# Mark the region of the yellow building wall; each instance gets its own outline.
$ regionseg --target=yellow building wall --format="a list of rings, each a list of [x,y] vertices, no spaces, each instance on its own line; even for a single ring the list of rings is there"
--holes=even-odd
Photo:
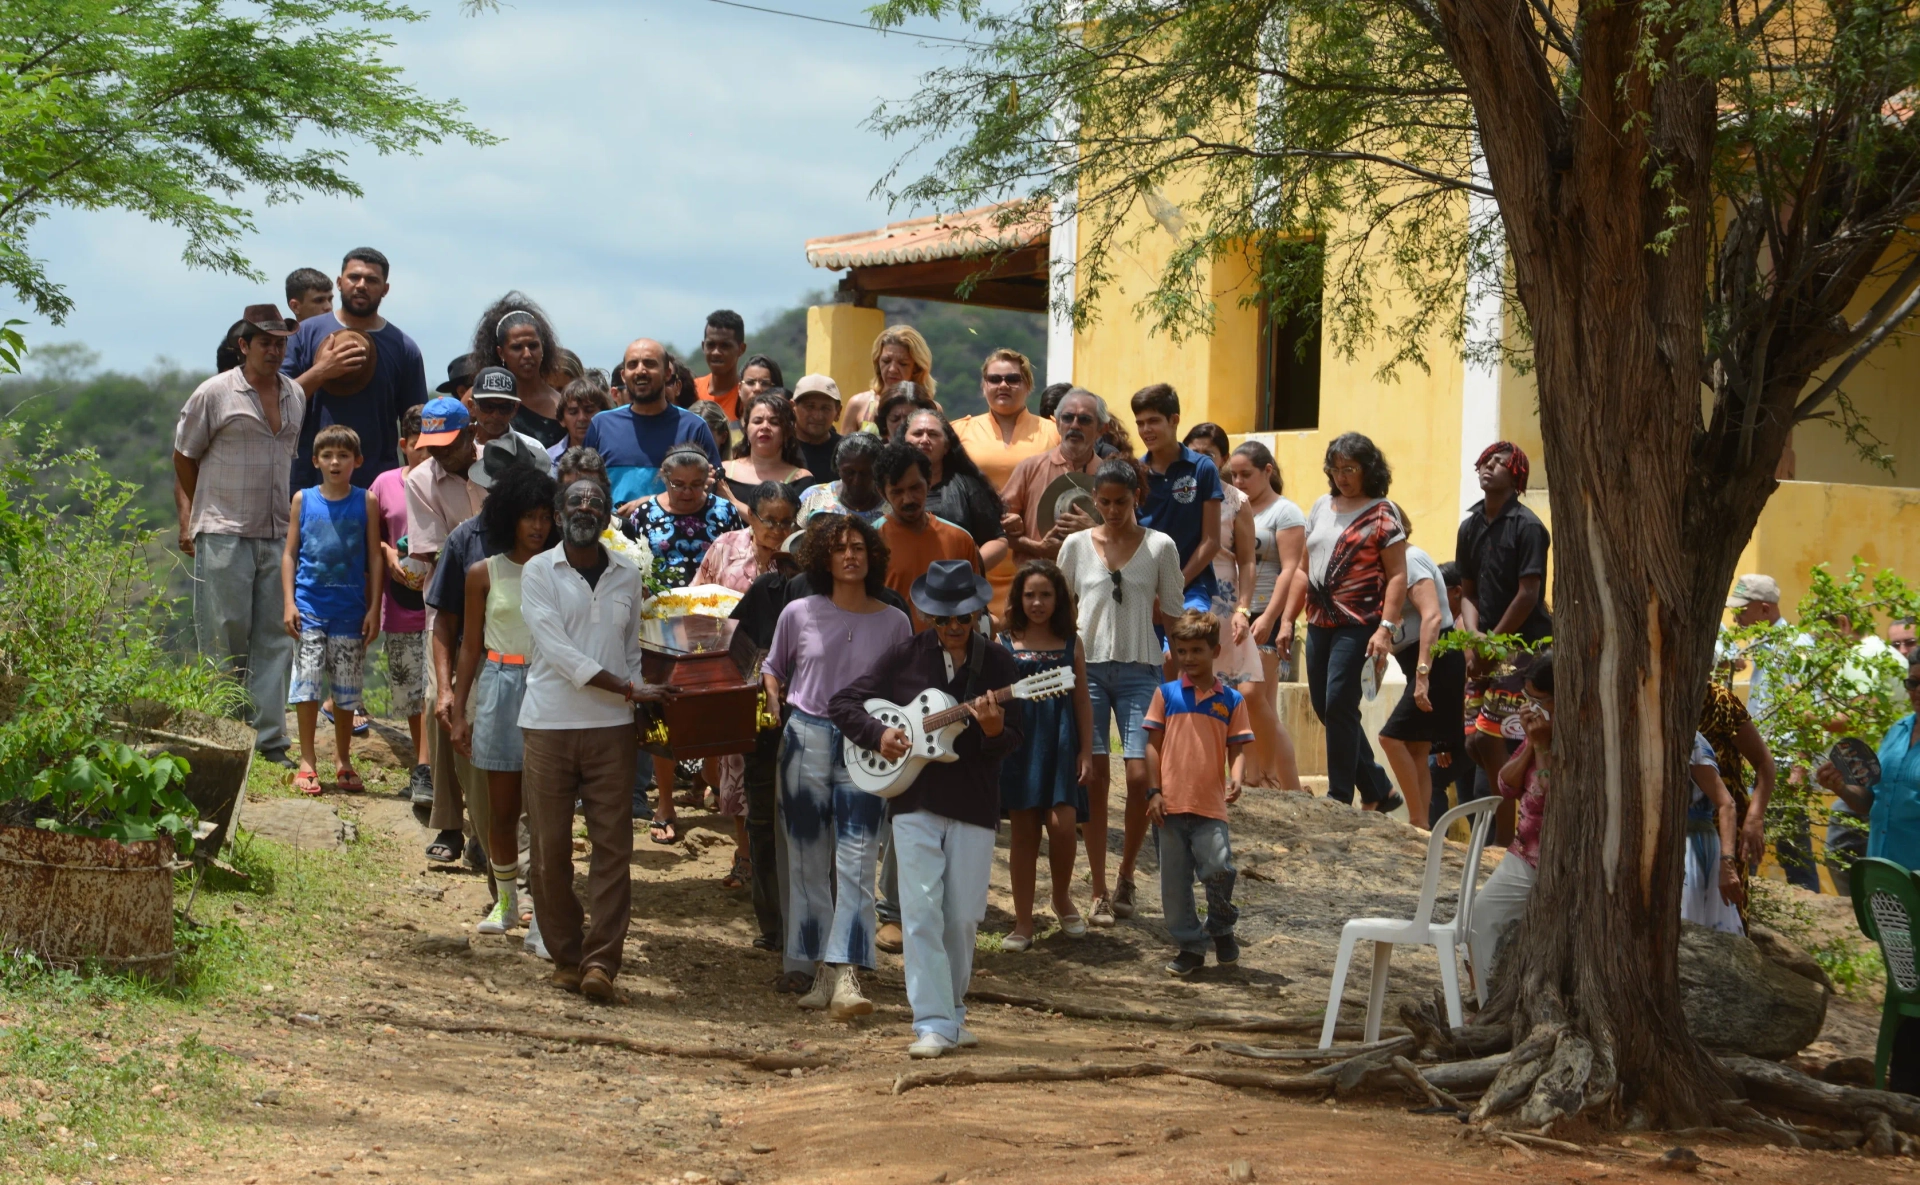
[[[843,401],[870,390],[873,382],[872,347],[874,341],[885,328],[885,313],[876,308],[863,308],[848,304],[811,306],[807,311],[806,368],[808,374],[821,373],[832,377],[840,389]]]
[[[1129,229],[1147,231],[1134,240],[1096,306],[1092,323],[1074,337],[1074,382],[1101,395],[1131,430],[1128,402],[1133,392],[1153,382],[1170,382],[1180,394],[1183,428],[1206,420],[1220,424],[1237,441],[1251,437],[1264,443],[1275,453],[1289,496],[1305,507],[1328,488],[1321,469],[1327,444],[1339,434],[1353,430],[1371,437],[1395,470],[1392,494],[1416,524],[1416,540],[1442,558],[1451,558],[1455,527],[1460,516],[1459,468],[1463,363],[1453,346],[1438,338],[1428,344],[1429,370],[1403,364],[1392,379],[1375,376],[1394,344],[1376,339],[1348,359],[1326,342],[1322,342],[1320,424],[1315,430],[1254,433],[1262,351],[1258,308],[1240,303],[1252,290],[1249,261],[1235,254],[1214,259],[1206,281],[1215,306],[1212,334],[1179,342],[1151,330],[1149,318],[1136,308],[1149,292],[1177,241],[1142,202]]]
[[[1920,349],[1906,342],[1902,334],[1894,334],[1854,370],[1842,387],[1869,430],[1883,442],[1883,451],[1894,457],[1892,473],[1866,462],[1835,423],[1811,422],[1800,425],[1794,432],[1795,476],[1798,481],[1844,483],[1875,486],[1920,486]],[[1883,294],[1885,283],[1864,286],[1847,312],[1850,317],[1859,317]]]
[[[1739,560],[1738,572],[1771,575],[1781,584],[1783,611],[1791,621],[1797,617],[1796,605],[1810,586],[1810,571],[1817,563],[1827,563],[1832,571],[1845,572],[1857,554],[1873,572],[1887,567],[1909,581],[1920,579],[1920,489],[1873,485],[1793,481],[1781,483],[1771,498]]]

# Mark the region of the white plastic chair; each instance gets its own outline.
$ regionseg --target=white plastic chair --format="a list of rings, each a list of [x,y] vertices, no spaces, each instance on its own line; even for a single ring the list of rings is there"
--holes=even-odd
[[[1371,988],[1363,1041],[1378,1041],[1392,950],[1395,944],[1433,945],[1438,955],[1449,1024],[1457,1027],[1463,1023],[1456,954],[1466,944],[1482,853],[1501,798],[1489,797],[1470,801],[1445,813],[1432,827],[1419,905],[1413,919],[1357,918],[1344,923],[1319,1046],[1324,1049],[1332,1046],[1347,971],[1357,942],[1366,938],[1374,943]],[[1446,923],[1432,923],[1448,830],[1456,820],[1470,819],[1468,849],[1454,918]],[[1486,969],[1475,967],[1475,983],[1481,1005],[1485,1002]]]

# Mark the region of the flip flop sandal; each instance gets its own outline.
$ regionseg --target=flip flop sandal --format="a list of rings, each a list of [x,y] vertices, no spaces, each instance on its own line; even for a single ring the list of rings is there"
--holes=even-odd
[[[371,727],[371,718],[363,714],[356,712],[353,718],[353,723],[350,735],[359,736],[367,735]]]
[[[744,856],[736,855],[730,873],[721,880],[722,887],[729,889],[736,889],[746,886],[752,879],[752,867],[750,859]]]
[[[365,787],[359,775],[353,769],[346,767],[338,767],[336,773],[335,786],[338,791],[350,793],[361,793],[365,792]]]
[[[789,971],[777,976],[774,981],[774,989],[777,993],[803,995],[812,990],[814,977],[798,971]]]
[[[452,840],[437,837],[425,850],[425,857],[433,862],[443,864],[452,864],[459,861],[461,853],[461,845]],[[452,835],[458,836],[459,832],[453,832]]]
[[[319,796],[323,790],[316,771],[300,771],[295,774],[293,781],[293,788],[302,793],[313,796]]]
[[[677,828],[677,819],[664,819],[656,815],[651,821],[649,829],[651,842],[665,846],[670,846],[677,843],[680,837]]]

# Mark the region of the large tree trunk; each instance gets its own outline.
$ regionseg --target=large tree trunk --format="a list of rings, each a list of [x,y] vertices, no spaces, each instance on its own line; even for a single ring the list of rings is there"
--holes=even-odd
[[[1440,5],[1452,52],[1471,94],[1521,296],[1532,325],[1554,533],[1555,734],[1542,860],[1510,975],[1496,1004],[1512,1021],[1517,1053],[1482,1103],[1482,1114],[1517,1105],[1529,1125],[1587,1109],[1609,1122],[1691,1127],[1731,1093],[1722,1073],[1686,1032],[1676,972],[1685,811],[1691,793],[1685,758],[1699,721],[1715,629],[1738,555],[1771,488],[1772,459],[1757,459],[1736,480],[1712,479],[1698,456],[1710,162],[1715,116],[1713,88],[1672,71],[1653,83],[1633,54],[1671,59],[1670,46],[1640,44],[1645,14],[1635,4],[1586,9],[1583,95],[1563,109],[1531,43],[1533,21],[1523,0],[1461,0]]]

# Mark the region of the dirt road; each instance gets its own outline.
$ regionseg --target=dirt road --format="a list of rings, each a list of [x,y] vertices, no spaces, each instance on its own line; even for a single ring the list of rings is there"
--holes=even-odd
[[[1702,1173],[1763,1181],[1884,1182],[1912,1167],[1848,1155],[1795,1153],[1708,1138],[1606,1137],[1581,1156],[1487,1145],[1449,1118],[1409,1113],[1406,1101],[1384,1098],[1357,1105],[1312,1102],[1173,1077],[893,1090],[897,1076],[913,1069],[1155,1061],[1198,1066],[1251,1065],[1202,1046],[1213,1034],[1158,1025],[1077,1020],[1005,1004],[976,1005],[970,1020],[982,1046],[936,1063],[908,1063],[909,1021],[895,956],[869,982],[878,1013],[851,1027],[799,1009],[769,988],[778,960],[754,949],[747,894],[719,886],[733,851],[723,820],[683,806],[688,836],[671,849],[639,839],[624,1007],[596,1007],[546,986],[547,965],[522,952],[520,939],[472,935],[488,898],[480,877],[427,868],[423,833],[406,806],[370,778],[370,794],[328,799],[379,854],[364,916],[295,978],[200,1019],[202,1037],[240,1058],[251,1081],[244,1113],[211,1148],[185,1148],[146,1179],[265,1183],[335,1179],[502,1182],[1069,1182],[1224,1181],[1238,1167],[1260,1181],[1345,1182],[1641,1179],[1666,1147],[1689,1142],[1706,1160]],[[1235,819],[1245,951],[1240,967],[1171,980],[1149,854],[1143,869],[1141,919],[1076,941],[1052,933],[1023,955],[982,949],[975,989],[1183,1013],[1218,1010],[1317,1018],[1340,920],[1353,914],[1410,911],[1425,844],[1406,826],[1303,797],[1250,792]],[[1431,952],[1395,961],[1393,993],[1427,997],[1438,978]],[[822,1062],[817,1069],[778,1073],[701,1052],[716,1047]],[[985,935],[1004,934],[1009,921],[1003,846]],[[669,1057],[552,1038],[581,1033],[685,1051]],[[1838,1013],[1828,1036],[1851,1045],[1865,1009]],[[520,1032],[444,1032],[477,1022]]]

